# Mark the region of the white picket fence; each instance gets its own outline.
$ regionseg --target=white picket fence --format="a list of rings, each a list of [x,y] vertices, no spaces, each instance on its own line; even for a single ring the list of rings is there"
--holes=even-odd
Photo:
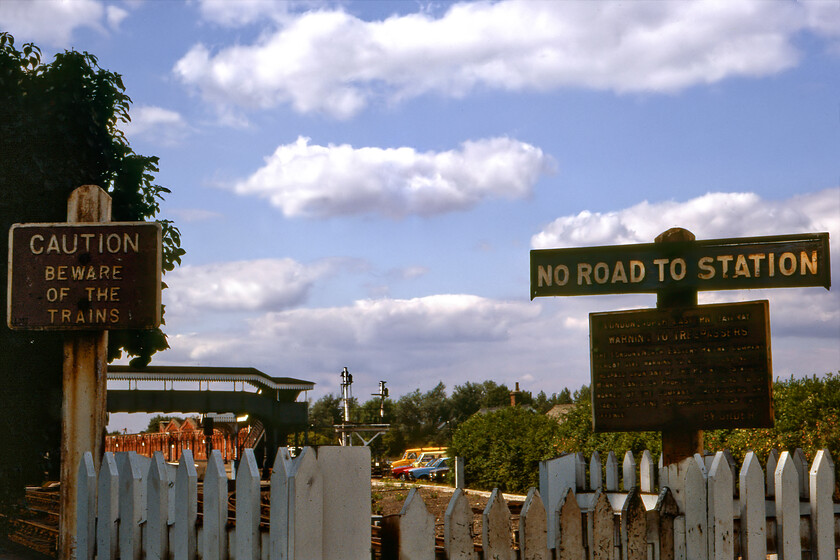
[[[656,468],[649,452],[642,454],[638,467],[632,454],[626,454],[621,468],[611,452],[603,465],[597,452],[588,463],[581,454],[567,454],[540,464],[540,490],[530,489],[515,527],[506,501],[498,489],[491,494],[476,532],[469,500],[462,490],[455,490],[444,516],[444,551],[435,550],[435,522],[415,488],[410,491],[400,514],[382,518],[381,558],[420,559],[479,559],[473,541],[481,534],[482,558],[512,560],[663,560],[726,559],[765,560],[770,552],[782,559],[839,560],[835,545],[840,526],[840,504],[833,502],[834,467],[826,450],[818,453],[809,469],[801,451],[771,455],[766,474],[751,452],[738,473],[728,453],[693,458],[667,468]],[[105,455],[98,474],[88,453],[79,464],[77,559],[296,560],[366,560],[372,557],[371,532],[370,453],[365,447],[309,447],[293,459],[285,448],[278,451],[270,483],[270,519],[268,530],[260,526],[260,473],[251,450],[246,451],[235,477],[235,524],[228,524],[228,482],[219,453],[214,450],[204,476],[201,521],[198,514],[198,478],[191,453],[186,451],[177,467],[165,463],[159,453],[151,460],[132,453]]]

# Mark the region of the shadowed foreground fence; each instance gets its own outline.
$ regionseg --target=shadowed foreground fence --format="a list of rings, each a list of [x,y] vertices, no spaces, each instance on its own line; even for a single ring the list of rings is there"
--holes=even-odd
[[[642,454],[638,466],[632,454],[626,454],[621,468],[611,452],[603,464],[597,453],[587,462],[581,454],[570,454],[540,463],[540,491],[531,488],[519,516],[518,526],[512,526],[510,511],[501,493],[494,490],[482,515],[481,527],[476,530],[470,505],[463,491],[456,489],[445,512],[443,548],[436,547],[435,522],[415,488],[410,491],[400,514],[383,518],[380,532],[382,558],[433,559],[658,560],[731,559],[763,560],[771,553],[785,560],[806,558],[837,560],[836,537],[840,529],[840,504],[834,502],[834,467],[826,450],[818,452],[810,469],[801,450],[794,453],[771,454],[765,471],[751,452],[738,470],[728,453],[690,458],[677,465],[656,469],[649,451]],[[208,463],[199,503],[199,482],[191,454],[187,449],[177,467],[165,463],[159,453],[149,460],[134,453],[105,454],[99,473],[94,472],[92,457],[87,453],[79,467],[77,558],[288,560],[368,560],[371,556],[370,450],[362,447],[305,448],[295,459],[284,448],[278,452],[271,477],[268,528],[261,521],[259,470],[250,449],[245,452],[235,480],[235,524],[228,521],[228,482],[220,454],[215,450]],[[473,544],[480,534],[481,553]]]

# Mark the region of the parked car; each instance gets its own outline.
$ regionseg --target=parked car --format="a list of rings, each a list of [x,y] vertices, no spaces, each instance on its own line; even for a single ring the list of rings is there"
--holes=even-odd
[[[447,457],[443,457],[434,461],[427,466],[410,469],[408,472],[409,477],[413,480],[428,479],[430,480],[438,478],[445,474],[449,470]]]
[[[428,466],[432,463],[440,458],[440,455],[432,453],[433,454],[422,454],[416,462],[396,468],[392,468],[391,473],[394,478],[398,478],[404,480],[410,480],[409,473],[410,470],[415,468]]]
[[[420,448],[414,448],[406,449],[402,457],[391,462],[391,468],[394,468],[412,465],[419,460],[424,453],[439,453],[438,458],[447,451],[445,447],[422,447]]]

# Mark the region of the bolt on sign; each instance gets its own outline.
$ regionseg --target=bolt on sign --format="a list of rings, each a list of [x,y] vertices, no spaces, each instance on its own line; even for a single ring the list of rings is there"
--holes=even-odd
[[[531,250],[531,297],[631,293],[651,293],[669,289],[715,290],[821,286],[829,289],[830,279],[828,233],[707,240],[685,242],[640,244],[562,249]]]
[[[100,224],[15,224],[10,228],[7,323],[11,329],[30,330],[92,330],[145,329],[159,327],[161,318],[161,247],[162,233],[160,224],[140,222],[113,222]]]
[[[664,310],[648,309],[590,314],[590,340],[594,431],[637,431],[658,430],[664,426],[677,425],[685,429],[752,427],[772,427],[772,377],[768,301],[730,303]]]
[[[590,331],[593,419],[595,431],[641,431],[645,430],[768,427],[773,425],[771,355],[768,301],[664,308],[590,314]],[[668,293],[710,290],[821,286],[830,289],[829,233],[811,233],[794,235],[707,240],[531,251],[531,297],[631,293]]]

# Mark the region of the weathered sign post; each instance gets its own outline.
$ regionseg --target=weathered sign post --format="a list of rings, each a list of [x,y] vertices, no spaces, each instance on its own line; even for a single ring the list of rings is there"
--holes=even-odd
[[[10,328],[22,330],[64,330],[61,465],[61,493],[59,559],[66,560],[75,557],[77,470],[84,452],[92,451],[97,471],[104,448],[106,417],[108,329],[153,328],[160,325],[161,229],[159,224],[138,222],[110,223],[111,197],[98,186],[86,185],[73,191],[68,200],[68,224],[14,224],[10,230],[7,324]]]
[[[657,308],[590,314],[593,427],[595,431],[662,431],[664,465],[674,464],[703,450],[702,429],[766,427],[773,426],[771,357],[768,301],[761,301],[697,306],[697,292],[703,290],[820,286],[830,289],[828,233],[697,241],[690,231],[675,227],[657,237],[655,243],[604,247],[531,250],[531,297],[656,292]]]

